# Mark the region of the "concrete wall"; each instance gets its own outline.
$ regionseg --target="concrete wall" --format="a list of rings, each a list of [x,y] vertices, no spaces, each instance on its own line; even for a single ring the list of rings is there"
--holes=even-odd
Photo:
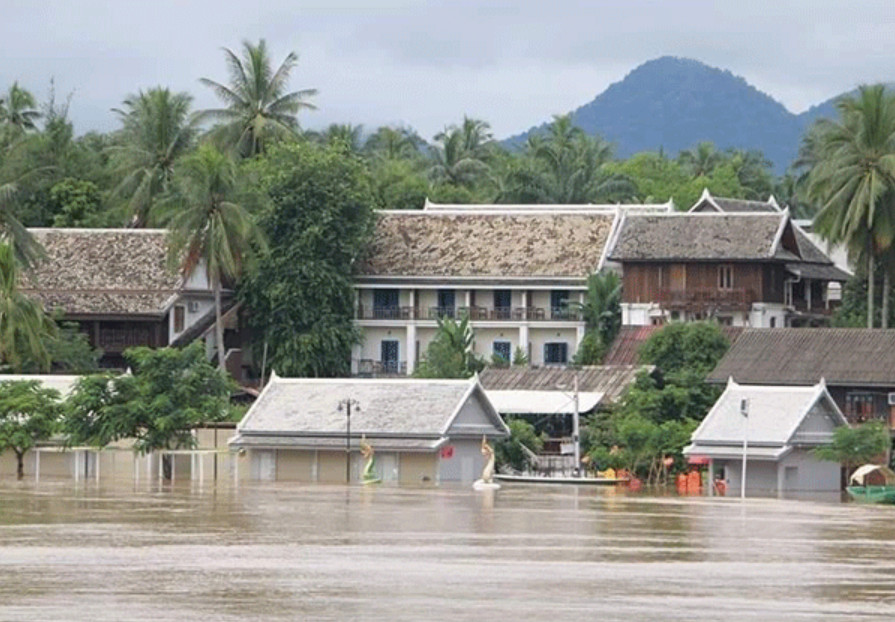
[[[747,461],[747,476],[746,489],[747,495],[758,496],[781,496],[793,493],[833,493],[841,491],[841,472],[839,463],[816,460],[809,449],[795,449],[784,457],[780,462],[751,460]],[[726,467],[726,475],[728,482],[727,496],[736,496],[740,495],[741,477],[741,460],[716,462],[716,469]]]
[[[571,362],[577,350],[577,346],[578,332],[576,328],[561,328],[563,329],[541,327],[532,325],[529,330],[529,340],[531,345],[530,360],[530,364],[536,366],[540,366],[544,365],[544,345],[547,343],[554,343],[563,342],[567,343],[568,353],[568,362]]]
[[[426,483],[434,483],[437,481],[439,458],[437,453],[414,453],[406,452],[399,455],[399,483],[407,485]]]
[[[438,470],[438,482],[448,482],[471,483],[480,478],[484,464],[484,458],[481,452],[481,440],[468,439],[452,441],[447,447],[452,448],[452,452],[442,451]],[[451,457],[446,457],[449,453],[453,453]]]

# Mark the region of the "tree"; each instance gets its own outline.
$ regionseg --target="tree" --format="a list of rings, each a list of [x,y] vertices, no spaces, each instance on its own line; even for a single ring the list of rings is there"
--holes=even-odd
[[[639,356],[642,363],[655,365],[664,374],[686,371],[707,374],[715,367],[729,347],[729,342],[717,324],[710,322],[671,323],[652,335],[640,348]]]
[[[265,39],[261,39],[257,45],[243,40],[243,55],[241,59],[231,50],[224,48],[226,62],[230,77],[229,87],[204,77],[199,82],[213,90],[226,107],[201,111],[198,116],[200,122],[208,121],[219,122],[211,131],[211,137],[219,146],[232,149],[241,157],[250,157],[266,152],[273,142],[297,135],[298,126],[297,115],[300,110],[317,108],[307,99],[317,94],[317,89],[306,89],[286,93],[290,74],[298,62],[298,56],[294,52],[290,52],[275,72],[272,68],[272,62]]]
[[[434,137],[435,143],[430,149],[431,166],[429,172],[433,180],[456,186],[471,186],[489,170],[487,163],[489,155],[489,146],[493,139],[489,124],[485,121],[464,117],[462,124],[449,126]]]
[[[855,427],[841,426],[835,430],[832,442],[827,445],[815,449],[813,454],[820,459],[837,462],[850,469],[865,463],[871,463],[885,455],[891,445],[889,430],[883,422],[873,421]]]
[[[69,322],[61,323],[57,320],[58,329],[54,334],[48,333],[43,336],[44,345],[50,362],[49,369],[52,373],[77,374],[87,374],[96,372],[99,368],[99,362],[102,352],[91,347],[87,333],[80,330],[77,324]],[[47,371],[48,367],[42,362],[25,355],[18,371],[28,374],[37,374]]]
[[[169,249],[171,262],[177,262],[184,278],[203,266],[214,293],[217,356],[220,369],[224,370],[225,362],[222,316],[221,293],[224,282],[234,283],[241,277],[253,255],[264,251],[266,243],[253,218],[239,205],[232,201],[236,186],[236,167],[232,160],[211,146],[205,144],[194,154],[184,160],[182,169],[175,180],[175,193],[169,202],[176,210],[169,222],[171,243]]]
[[[263,256],[255,273],[242,281],[241,296],[252,312],[250,322],[261,343],[268,343],[270,366],[283,376],[347,376],[350,372],[351,347],[361,340],[354,322],[355,302],[353,275],[372,232],[374,203],[370,175],[362,162],[338,147],[320,147],[312,144],[292,143],[273,147],[265,160],[254,163],[259,183],[269,197],[269,203],[261,213],[259,223],[268,240],[269,252]]]
[[[173,178],[176,163],[192,146],[196,131],[196,125],[190,114],[191,96],[186,93],[175,93],[166,88],[157,87],[128,97],[124,100],[122,109],[114,110],[123,125],[116,145],[109,148],[113,161],[113,168],[122,178],[115,190],[115,196],[127,197],[135,227],[145,227],[151,220],[153,208],[161,195],[168,189]]]
[[[21,371],[26,361],[33,361],[43,370],[49,370],[51,361],[46,339],[56,337],[56,324],[44,311],[39,303],[25,295],[19,288],[19,270],[17,261],[11,244],[0,243],[0,362],[14,372]]]
[[[543,435],[538,435],[533,425],[522,419],[509,420],[508,425],[510,436],[497,442],[495,446],[496,461],[498,465],[506,465],[519,472],[524,472],[531,466],[531,454],[538,454],[543,448]]]
[[[337,142],[349,152],[355,154],[360,154],[364,148],[363,129],[363,125],[343,124],[332,123],[323,132],[315,137],[324,145],[335,145]]]
[[[678,162],[687,170],[691,177],[707,177],[711,175],[715,168],[723,159],[723,154],[717,151],[713,143],[707,141],[703,141],[691,149],[682,151],[678,157]]]
[[[49,439],[56,431],[60,413],[59,392],[42,387],[38,381],[12,381],[0,383],[0,453],[6,450],[11,450],[15,453],[17,462],[17,479],[24,479],[24,455],[39,442]]]
[[[435,338],[430,342],[424,357],[413,375],[420,378],[469,378],[484,368],[484,363],[479,356],[472,352],[475,338],[468,317],[463,317],[459,322],[449,317],[444,317],[437,320],[438,326]]]
[[[853,257],[860,258],[866,264],[868,288],[867,327],[874,328],[873,288],[875,259],[886,252],[895,242],[895,97],[888,93],[883,85],[862,86],[857,97],[844,97],[836,102],[839,120],[820,119],[817,123],[813,140],[817,140],[816,163],[810,174],[809,195],[818,201],[821,208],[815,219],[815,229],[827,240],[845,245]],[[884,296],[888,296],[890,271],[885,270]]]
[[[16,137],[28,131],[33,131],[37,130],[36,121],[42,116],[36,108],[36,100],[30,92],[19,86],[18,82],[14,82],[8,90],[6,95],[0,99],[0,127],[8,130],[9,137]]]
[[[53,211],[55,215],[52,222],[55,227],[83,227],[96,221],[102,203],[100,189],[94,182],[70,178],[66,178],[53,186],[50,191],[50,198],[53,203]]]
[[[226,373],[214,367],[208,360],[202,342],[196,342],[186,348],[135,348],[125,351],[125,358],[133,373],[120,375],[99,374],[80,378],[65,404],[62,430],[71,445],[87,445],[101,447],[121,439],[134,439],[134,452],[143,454],[158,450],[173,450],[193,447],[196,442],[191,430],[203,423],[225,420],[229,413],[228,406],[232,383]]]
[[[621,326],[621,279],[615,271],[608,269],[604,269],[589,276],[587,283],[587,292],[583,303],[572,301],[568,304],[581,314],[588,332],[595,331],[604,345],[612,344]]]
[[[364,146],[365,151],[374,157],[389,161],[396,160],[412,160],[420,157],[424,141],[416,132],[408,128],[399,127],[381,126],[368,138]]]

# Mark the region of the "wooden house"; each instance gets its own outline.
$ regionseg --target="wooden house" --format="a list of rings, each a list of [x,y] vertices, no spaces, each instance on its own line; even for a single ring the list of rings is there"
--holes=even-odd
[[[138,346],[159,347],[182,344],[205,336],[214,323],[213,295],[203,267],[185,279],[168,265],[168,232],[156,229],[31,229],[32,233],[44,248],[45,256],[32,270],[23,274],[21,286],[23,291],[40,302],[46,310],[62,320],[76,323],[89,339],[91,346],[102,350],[101,366],[121,369],[126,365],[122,355],[127,348]],[[227,290],[224,294],[225,310],[232,308],[232,293]],[[235,327],[234,318],[229,317],[231,327]]]
[[[795,227],[786,210],[699,211],[685,213],[661,214],[625,214],[611,241],[608,259],[621,265],[623,284],[622,323],[626,325],[645,325],[713,318],[723,325],[781,328],[801,322],[821,321],[831,310],[825,294],[827,283],[832,280],[846,280],[849,276],[841,271]]]
[[[882,420],[895,430],[895,329],[801,328],[770,331],[750,328],[741,335],[706,379],[710,382],[721,384],[732,378],[741,385],[810,386],[824,380],[829,392],[850,423],[860,423],[870,420]]]

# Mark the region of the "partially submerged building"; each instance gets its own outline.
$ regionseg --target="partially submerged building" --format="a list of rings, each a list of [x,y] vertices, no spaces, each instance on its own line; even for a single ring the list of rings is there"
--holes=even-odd
[[[377,474],[382,480],[408,484],[452,482],[471,483],[480,476],[483,465],[481,438],[498,439],[508,436],[509,432],[477,380],[353,379],[321,379],[281,378],[274,375],[238,426],[236,435],[230,441],[231,448],[248,454],[251,479],[315,482],[359,481],[364,461],[358,450],[363,438],[375,449]]]
[[[746,458],[746,493],[752,495],[784,495],[792,493],[809,493],[840,492],[842,483],[840,465],[835,462],[822,461],[814,456],[813,450],[832,441],[835,429],[848,423],[822,381],[812,386],[787,387],[760,385],[741,385],[730,379],[724,392],[691,437],[691,443],[683,451],[691,461],[709,465],[709,472],[720,473],[726,485],[728,495],[737,495],[741,489],[744,451]]]

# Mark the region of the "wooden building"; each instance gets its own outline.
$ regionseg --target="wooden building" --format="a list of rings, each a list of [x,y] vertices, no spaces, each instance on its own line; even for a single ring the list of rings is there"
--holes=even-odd
[[[186,280],[168,265],[168,238],[166,230],[150,229],[31,229],[32,233],[44,248],[45,256],[32,271],[22,274],[22,290],[40,302],[46,310],[63,320],[76,323],[89,339],[91,346],[102,350],[101,366],[121,369],[125,364],[122,355],[125,349],[136,346],[160,347],[181,344],[203,336],[214,324],[213,296],[202,265]],[[226,308],[232,307],[232,294],[228,291],[224,293]]]
[[[872,420],[882,420],[895,430],[895,329],[799,328],[778,330],[748,329],[741,335],[707,378],[709,382],[721,384],[732,378],[741,385],[812,386],[823,380],[830,394],[851,424]]]
[[[697,211],[669,214],[625,214],[610,243],[609,260],[621,265],[623,282],[622,321],[624,325],[662,324],[669,321],[689,321],[713,318],[723,325],[763,327],[782,327],[802,322],[822,321],[831,309],[826,286],[832,280],[847,280],[848,275],[840,270],[794,225],[787,211],[744,210],[738,211]]]

